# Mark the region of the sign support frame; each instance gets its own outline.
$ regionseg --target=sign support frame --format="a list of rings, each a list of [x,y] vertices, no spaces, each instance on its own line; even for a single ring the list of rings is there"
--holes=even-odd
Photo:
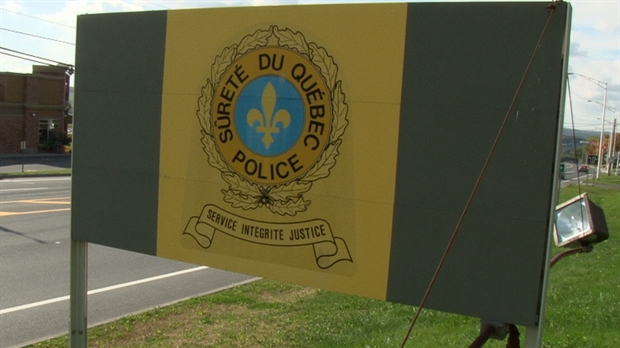
[[[87,289],[88,267],[88,243],[71,238],[70,283],[70,323],[69,334],[70,348],[87,348]]]
[[[549,218],[550,223],[548,228],[546,254],[543,269],[543,277],[541,287],[540,308],[539,312],[538,325],[531,327],[526,327],[525,348],[542,348],[545,315],[546,311],[547,296],[551,266],[550,264],[553,244],[552,239],[554,227],[555,215],[555,204],[558,200],[560,188],[557,172],[559,168],[562,137],[562,132],[565,109],[566,88],[561,88],[560,103],[559,111],[561,118],[561,122],[558,122],[558,127],[556,143],[556,169],[552,197],[554,197],[550,211],[551,215]],[[572,21],[572,6],[567,6],[565,37],[564,36],[562,69],[563,73],[561,82],[562,86],[566,86],[568,82],[568,61],[570,46],[570,37]]]

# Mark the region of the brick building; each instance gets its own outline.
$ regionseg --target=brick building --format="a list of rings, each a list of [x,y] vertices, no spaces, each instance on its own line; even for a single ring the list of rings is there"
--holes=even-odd
[[[33,66],[32,74],[0,72],[0,154],[21,153],[21,141],[25,141],[25,153],[48,152],[63,152],[63,144],[66,140],[68,124],[72,123],[72,117],[67,113],[70,108],[69,97],[69,89],[70,77],[73,71],[66,67],[44,66]]]

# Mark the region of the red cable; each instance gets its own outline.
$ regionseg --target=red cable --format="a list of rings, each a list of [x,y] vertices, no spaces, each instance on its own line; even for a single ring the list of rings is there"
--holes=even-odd
[[[571,80],[567,79],[567,84],[569,103],[571,118],[572,127],[573,139],[573,145],[575,156],[577,158],[576,133],[575,135],[574,117],[572,103],[572,97],[570,87],[570,81]],[[576,158],[577,172],[577,177],[578,195],[581,195],[581,190],[579,172],[579,163],[578,165],[579,160],[580,159]],[[582,222],[583,220],[583,215],[582,217]]]

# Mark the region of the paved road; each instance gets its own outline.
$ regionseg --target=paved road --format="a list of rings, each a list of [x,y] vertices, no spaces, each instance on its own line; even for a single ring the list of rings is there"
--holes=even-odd
[[[566,163],[565,179],[561,181],[561,188],[566,186],[577,183],[578,179],[581,184],[590,184],[594,178],[595,174],[595,169],[590,170],[588,173],[583,172],[579,173],[577,171],[577,166],[572,163]]]
[[[18,347],[52,337],[67,333],[69,325],[69,273],[70,233],[69,223],[70,213],[70,177],[51,178],[0,179],[0,347]],[[253,279],[248,276],[238,274],[90,244],[89,248],[88,309],[89,326],[95,325],[127,315],[211,292]]]

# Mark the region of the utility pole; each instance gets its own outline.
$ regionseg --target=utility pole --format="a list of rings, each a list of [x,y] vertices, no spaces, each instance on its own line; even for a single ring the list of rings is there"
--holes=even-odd
[[[614,119],[612,127],[612,131],[610,135],[608,153],[607,173],[608,177],[611,173],[611,170],[613,166],[611,159],[612,154],[615,152],[616,140],[616,119]],[[616,169],[616,173],[617,175],[618,168]]]
[[[582,77],[586,79],[600,87],[604,89],[604,95],[603,110],[601,126],[601,133],[600,137],[598,157],[596,175],[596,179],[598,180],[600,172],[602,161],[603,155],[604,127],[607,105],[608,83],[606,82],[600,81],[591,77],[587,76],[577,73],[568,73],[568,75],[577,75]]]

